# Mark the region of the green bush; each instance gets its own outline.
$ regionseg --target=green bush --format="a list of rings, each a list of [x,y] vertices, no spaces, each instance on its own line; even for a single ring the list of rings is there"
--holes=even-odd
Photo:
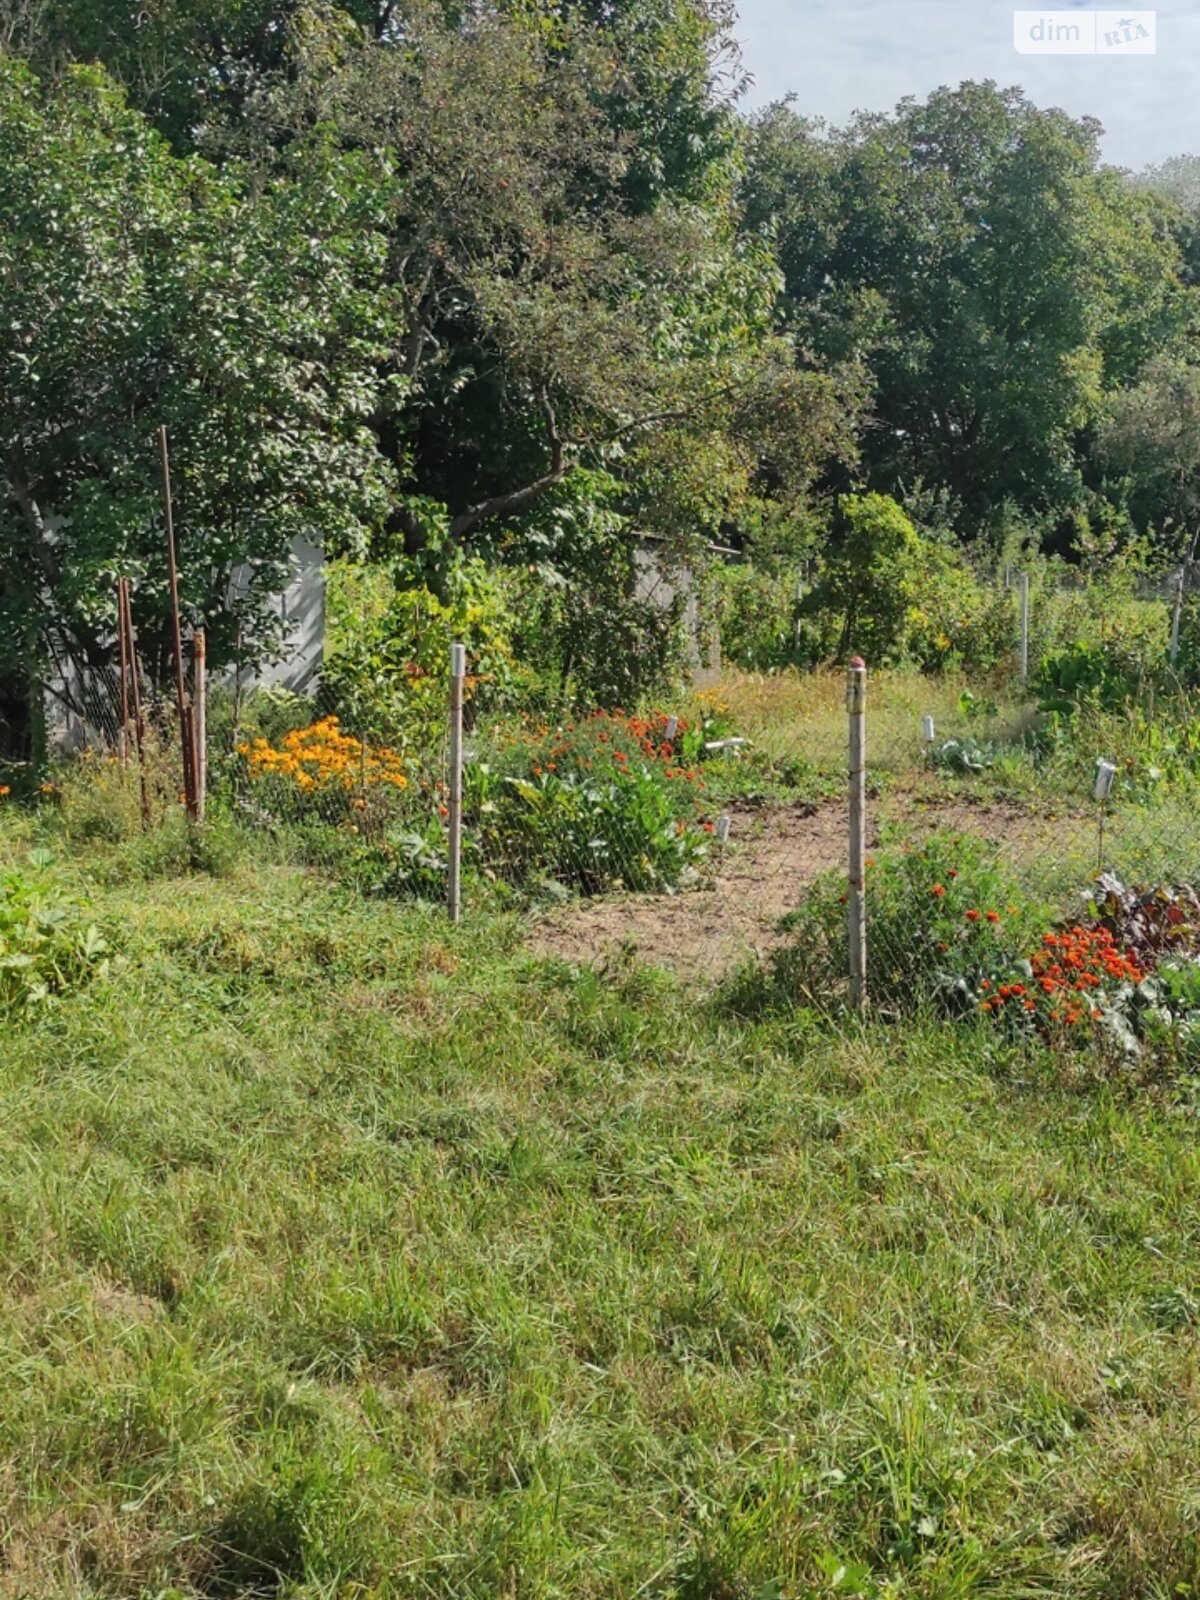
[[[765,572],[747,563],[726,563],[714,568],[711,585],[712,607],[720,638],[722,659],[745,670],[759,672],[773,671],[797,662],[797,577],[792,573]]]
[[[868,867],[867,913],[870,936],[870,992],[873,1005],[907,1015],[929,1006],[950,1015],[972,1011],[985,982],[995,982],[1037,944],[1050,922],[1046,907],[1031,903],[999,863],[994,849],[976,838],[936,834],[918,846],[891,853]],[[823,1005],[846,990],[848,966],[847,892],[845,874],[838,872],[819,878],[785,924],[794,937],[774,958],[773,986],[787,996]]]
[[[518,698],[523,677],[509,641],[513,620],[503,589],[480,561],[465,561],[453,570],[445,599],[423,587],[403,563],[391,571],[345,563],[331,563],[328,582],[329,617],[322,699],[358,734],[384,737],[404,751],[426,752],[442,739],[447,715],[450,644],[463,642],[468,652],[467,701],[471,716]]]
[[[498,775],[482,762],[467,768],[466,800],[479,859],[495,875],[520,882],[545,875],[589,895],[617,886],[636,891],[675,887],[707,853],[711,824],[694,824],[679,816],[676,800],[651,771],[615,771],[593,778],[547,772],[528,778]]]
[[[1146,691],[1164,686],[1169,682],[1168,665],[1171,608],[1163,601],[1139,599],[1134,591],[1137,572],[1123,569],[1093,581],[1078,590],[1049,589],[1054,577],[1035,585],[1032,600],[1035,660],[1034,687],[1044,699],[1060,702],[1054,708],[1068,712],[1085,700],[1110,709]]]
[[[923,549],[917,530],[902,508],[888,496],[873,494],[843,496],[839,503],[833,542],[817,585],[802,599],[799,609],[812,660],[840,659],[853,651],[875,665],[903,655],[910,612],[918,597],[918,578]]]
[[[1018,621],[1014,596],[995,583],[981,582],[958,550],[922,540],[914,599],[908,611],[903,648],[905,657],[927,672],[954,669],[988,673],[1016,653]]]

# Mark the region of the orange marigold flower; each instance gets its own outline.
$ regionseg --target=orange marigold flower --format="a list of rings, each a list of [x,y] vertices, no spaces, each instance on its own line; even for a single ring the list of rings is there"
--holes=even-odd
[[[993,910],[989,910],[986,914],[987,921],[994,924],[1000,921],[1000,914]]]
[[[946,890],[944,886],[940,884],[936,884],[931,888],[931,893],[936,897],[944,897]]]

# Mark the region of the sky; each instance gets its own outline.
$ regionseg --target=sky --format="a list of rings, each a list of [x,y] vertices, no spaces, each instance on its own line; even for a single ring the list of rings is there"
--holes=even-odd
[[[1200,154],[1200,0],[1170,0],[1156,8],[1157,55],[1115,58],[1089,55],[1021,55],[1014,46],[1013,5],[987,0],[835,0],[823,7],[808,0],[740,0],[737,33],[753,84],[743,107],[755,108],[793,92],[797,111],[841,125],[857,110],[888,110],[907,94],[922,98],[938,86],[985,78],[1021,86],[1036,103],[1096,117],[1105,125],[1104,156],[1112,164],[1137,169],[1184,152]],[[1037,0],[1021,0],[1021,9],[1032,10]],[[1071,9],[1070,0],[1057,0],[1057,10]]]

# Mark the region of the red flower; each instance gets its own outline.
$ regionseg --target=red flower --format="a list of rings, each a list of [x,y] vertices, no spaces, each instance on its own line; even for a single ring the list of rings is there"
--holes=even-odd
[[[967,920],[971,922],[978,922],[980,915],[979,911],[974,909],[968,909],[965,914]]]
[[[993,910],[989,910],[986,914],[987,921],[994,924],[1000,922],[1000,914]]]
[[[931,893],[936,897],[943,898],[947,891],[944,886],[940,884],[936,884],[931,888]]]

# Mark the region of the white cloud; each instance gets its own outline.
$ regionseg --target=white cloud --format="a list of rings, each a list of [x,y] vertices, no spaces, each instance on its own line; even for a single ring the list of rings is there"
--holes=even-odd
[[[1179,0],[1158,9],[1156,56],[1114,59],[1088,56],[1021,56],[1013,47],[1013,5],[990,0],[910,0],[853,0],[828,7],[777,0],[741,0],[737,33],[754,83],[748,104],[759,106],[793,91],[799,112],[843,124],[856,109],[887,110],[906,94],[922,98],[940,85],[990,77],[1003,85],[1019,84],[1037,104],[1061,106],[1074,115],[1095,115],[1105,126],[1104,154],[1110,162],[1137,168],[1185,151],[1200,153],[1200,0]],[[1073,0],[1054,0],[1050,9],[1064,10]]]

